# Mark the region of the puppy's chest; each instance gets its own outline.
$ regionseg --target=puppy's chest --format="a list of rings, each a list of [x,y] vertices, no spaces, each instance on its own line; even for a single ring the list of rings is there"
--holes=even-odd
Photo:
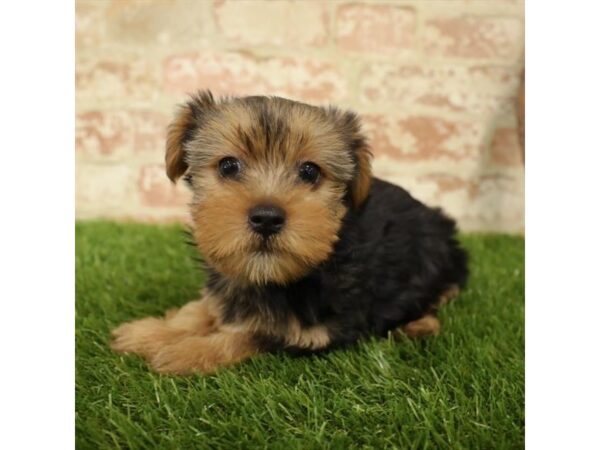
[[[263,287],[254,287],[243,289],[228,289],[216,294],[222,299],[222,322],[228,324],[247,324],[257,332],[263,332],[269,334],[278,334],[285,333],[291,322],[302,327],[308,327],[324,322],[332,313],[330,298],[331,294],[330,288],[316,275],[287,286],[268,285]]]

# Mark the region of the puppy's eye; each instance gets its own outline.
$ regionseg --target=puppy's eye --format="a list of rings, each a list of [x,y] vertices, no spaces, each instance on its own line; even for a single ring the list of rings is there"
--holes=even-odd
[[[300,165],[299,172],[299,177],[305,182],[312,184],[316,183],[318,181],[321,171],[319,167],[315,163],[309,162],[305,162]]]
[[[225,157],[219,161],[218,166],[220,174],[224,177],[229,178],[234,177],[240,172],[241,168],[241,164],[239,160],[233,157]]]

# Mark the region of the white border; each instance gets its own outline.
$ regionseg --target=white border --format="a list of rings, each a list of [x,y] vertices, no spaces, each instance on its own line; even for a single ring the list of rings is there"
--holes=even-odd
[[[526,3],[527,84],[526,205],[526,443],[528,449],[600,449],[599,419],[600,351],[600,264],[598,260],[600,249],[600,182],[600,94],[600,72],[599,57],[600,29],[598,20],[600,7],[592,2],[537,2],[530,0]]]
[[[0,369],[0,403],[3,413],[0,448],[55,448],[66,449],[74,447],[74,72],[74,6],[72,2],[27,1],[4,3],[0,16],[0,102],[2,137],[0,196],[2,211],[0,239],[2,319],[0,327],[1,356]]]

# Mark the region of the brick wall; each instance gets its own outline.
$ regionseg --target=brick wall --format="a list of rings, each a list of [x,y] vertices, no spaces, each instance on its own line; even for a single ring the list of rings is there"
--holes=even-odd
[[[164,173],[163,158],[165,130],[176,103],[183,101],[187,92],[207,87],[217,94],[261,94],[278,95],[318,104],[335,104],[353,109],[363,116],[364,126],[373,146],[375,175],[403,185],[428,204],[443,206],[467,230],[523,231],[523,168],[515,106],[523,64],[523,0],[303,1],[193,1],[189,0],[127,1],[76,1],[76,214],[79,219],[103,217],[152,221],[186,220],[188,195],[183,185],[171,186]]]

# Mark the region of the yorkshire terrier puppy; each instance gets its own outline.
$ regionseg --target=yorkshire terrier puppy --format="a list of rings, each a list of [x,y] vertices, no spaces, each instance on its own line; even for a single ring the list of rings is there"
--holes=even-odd
[[[456,295],[467,279],[467,255],[457,242],[455,223],[439,210],[424,206],[403,189],[371,176],[370,151],[356,115],[333,108],[317,107],[277,97],[226,98],[217,102],[207,90],[191,98],[178,112],[168,131],[166,150],[166,174],[174,182],[183,175],[193,192],[191,207],[194,238],[206,264],[208,279],[201,298],[158,318],[151,317],[126,323],[113,331],[113,350],[143,355],[156,371],[172,373],[209,372],[244,360],[259,353],[283,350],[296,353],[316,352],[353,344],[363,336],[382,336],[399,331],[410,337],[438,334],[440,326],[436,313],[438,307]]]

